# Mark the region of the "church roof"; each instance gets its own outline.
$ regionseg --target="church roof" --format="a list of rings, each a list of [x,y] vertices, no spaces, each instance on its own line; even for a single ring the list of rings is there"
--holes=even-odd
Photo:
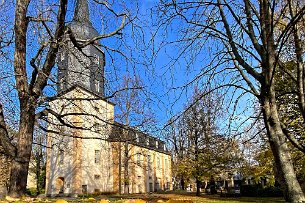
[[[74,16],[72,21],[68,26],[70,27],[74,34],[77,38],[85,40],[93,38],[99,35],[99,34],[95,28],[93,26],[91,21],[90,20],[90,15],[88,1],[86,0],[76,0],[75,8],[74,12]]]
[[[74,14],[73,21],[90,23],[91,24],[90,18],[89,15],[89,9],[87,0],[76,0],[76,2]]]
[[[130,126],[127,126],[121,123],[115,122],[114,123],[112,127],[112,132],[111,132],[109,137],[109,141],[116,142],[123,142],[127,141],[131,144],[144,148],[145,148],[159,152],[166,154],[170,154],[170,153],[166,147],[166,146],[165,142],[144,132],[134,128]],[[128,131],[125,134],[124,131]],[[156,145],[156,142],[158,142],[158,145]]]

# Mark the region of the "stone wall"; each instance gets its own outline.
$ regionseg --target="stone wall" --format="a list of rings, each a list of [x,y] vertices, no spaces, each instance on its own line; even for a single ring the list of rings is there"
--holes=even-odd
[[[7,186],[9,178],[10,171],[9,170],[10,161],[9,160],[5,155],[1,154],[0,155],[0,197],[3,196],[5,196],[7,192]]]

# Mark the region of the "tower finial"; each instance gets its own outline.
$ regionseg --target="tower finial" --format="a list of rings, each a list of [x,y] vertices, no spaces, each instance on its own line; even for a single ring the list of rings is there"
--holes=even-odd
[[[74,15],[73,20],[74,21],[85,23],[91,23],[90,20],[89,13],[89,9],[87,0],[76,0]]]

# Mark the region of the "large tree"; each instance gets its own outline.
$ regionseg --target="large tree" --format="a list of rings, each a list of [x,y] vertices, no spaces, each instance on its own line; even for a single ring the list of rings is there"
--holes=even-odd
[[[161,16],[161,25],[165,25],[172,29],[178,29],[179,37],[175,42],[182,48],[180,52],[175,54],[179,56],[189,54],[189,59],[193,60],[197,57],[201,64],[201,72],[196,76],[194,80],[199,80],[203,78],[209,82],[214,81],[219,84],[214,88],[229,87],[228,93],[240,91],[241,95],[250,94],[254,96],[260,104],[260,109],[262,113],[270,145],[278,171],[277,176],[281,181],[285,194],[286,200],[290,202],[301,202],[305,201],[305,197],[297,180],[293,166],[286,138],[279,114],[275,89],[275,72],[281,67],[283,51],[282,47],[286,43],[287,36],[296,35],[297,24],[301,22],[305,11],[304,2],[300,1],[290,1],[264,0],[252,1],[248,0],[236,1],[217,0],[213,1],[189,1],[181,0],[177,1],[164,1],[159,8]],[[286,9],[290,7],[292,2],[296,2],[298,6],[288,15],[284,15]],[[284,29],[277,29],[279,24],[285,20]],[[295,41],[295,50],[298,50],[298,39],[296,36]],[[302,63],[299,63],[300,72],[298,77],[302,76]],[[299,90],[303,90],[301,84]],[[231,98],[235,100],[236,96]]]

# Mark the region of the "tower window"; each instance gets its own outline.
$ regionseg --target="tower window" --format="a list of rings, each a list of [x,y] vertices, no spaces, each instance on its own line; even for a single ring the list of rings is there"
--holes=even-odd
[[[60,157],[59,164],[63,164],[64,160],[64,151],[62,150],[60,150],[59,155]]]
[[[139,136],[136,132],[136,142],[140,143],[138,142],[140,142]]]
[[[147,138],[146,140],[146,144],[148,147],[149,143],[149,138]]]
[[[94,61],[95,65],[100,66],[100,57],[98,55],[94,54]]]
[[[100,161],[101,151],[99,150],[95,150],[95,163],[100,163]]]
[[[152,160],[151,159],[151,155],[148,155],[147,158],[147,164],[149,169],[151,169],[151,168],[152,162],[151,164]]]
[[[150,153],[147,157],[147,160],[150,165],[151,162],[151,157]]]
[[[96,80],[95,86],[95,90],[98,92],[100,92],[100,81],[98,80]]]
[[[137,153],[137,164],[140,165],[141,161],[141,154],[139,153]]]

